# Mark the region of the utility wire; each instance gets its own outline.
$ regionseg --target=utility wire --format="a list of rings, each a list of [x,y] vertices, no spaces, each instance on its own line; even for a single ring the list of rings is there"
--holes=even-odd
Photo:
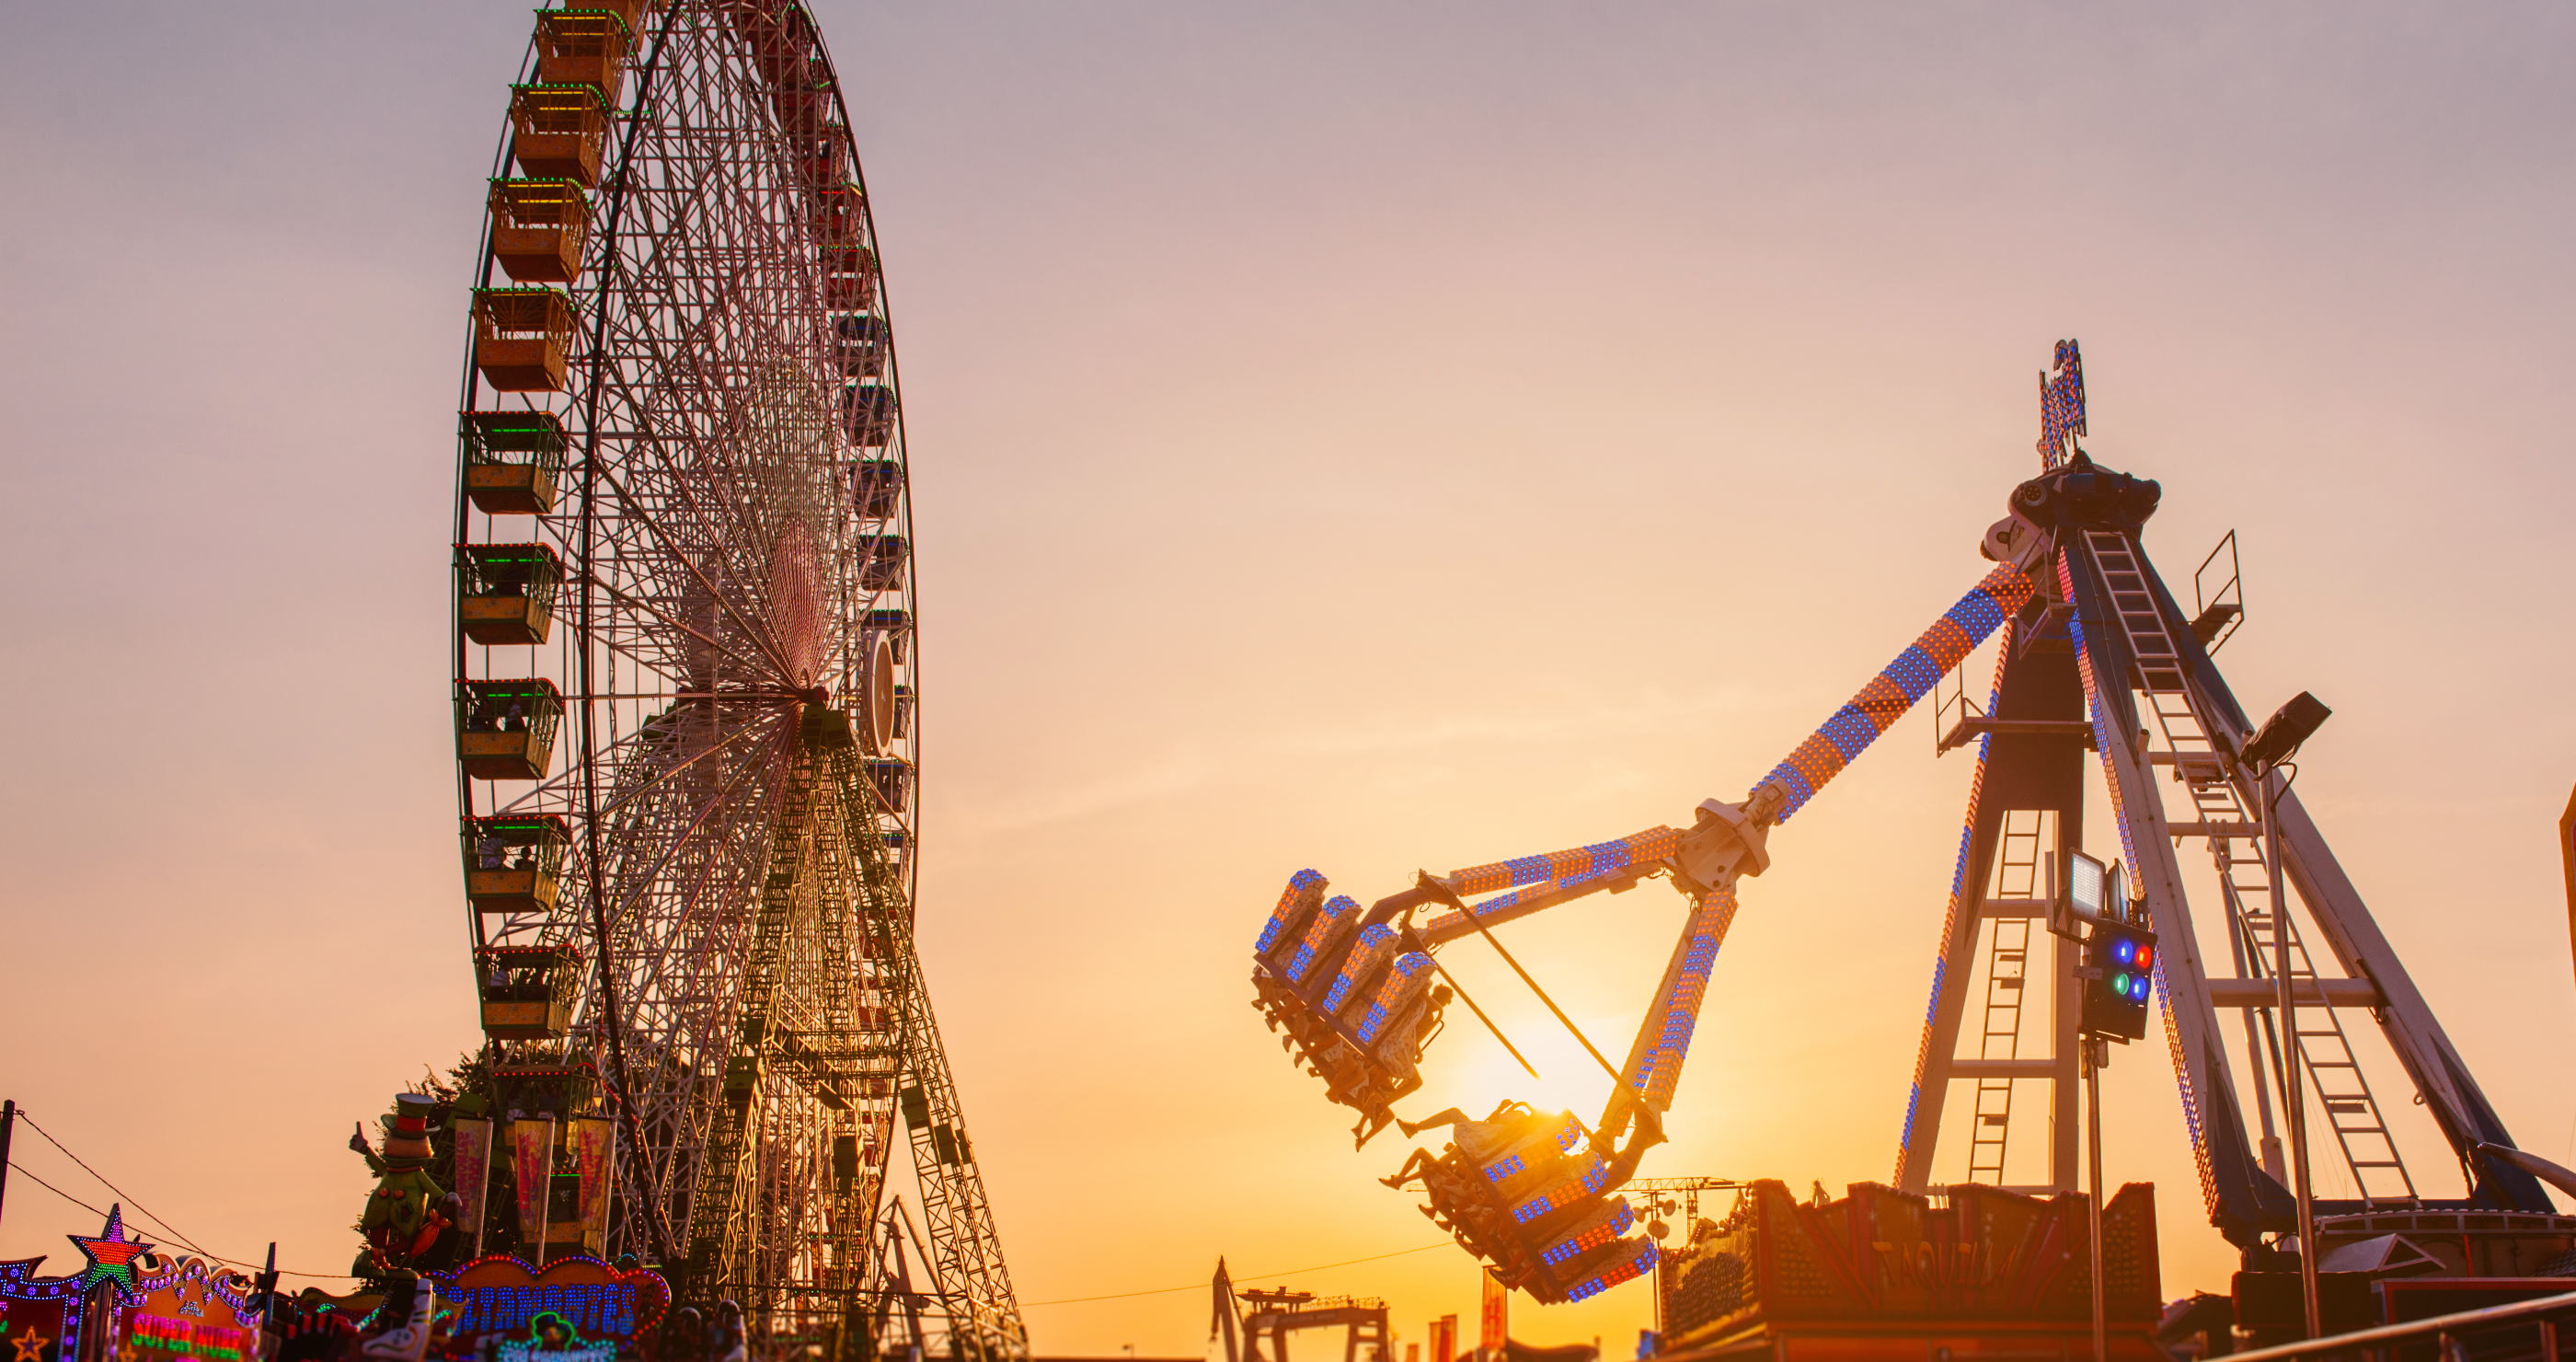
[[[1295,1275],[1418,1253],[1451,1246],[1454,1241],[1444,1240],[1432,1244],[1334,1263],[1300,1268],[1279,1272],[1241,1273],[1241,1280],[1249,1281]],[[1209,1283],[1200,1282],[1182,1286],[1080,1298],[1066,1298],[1046,1301],[1020,1302],[1023,1308],[1130,1298],[1208,1289]]]
[[[9,1164],[11,1168],[35,1182],[41,1187],[104,1219],[107,1213],[54,1186],[12,1159]]]
[[[217,1256],[179,1233],[166,1222],[143,1207],[140,1202],[97,1172],[31,1118],[24,1107],[17,1109],[17,1118],[33,1128],[59,1151],[117,1195],[123,1204],[134,1205],[140,1217],[156,1224],[167,1238],[208,1258]]]
[[[81,1208],[104,1218],[107,1213],[54,1186],[12,1159],[10,1167],[45,1189]],[[360,1280],[348,1274],[314,1274],[278,1269],[280,1275],[329,1280]],[[200,1255],[208,1260],[237,1267],[265,1270],[264,1265],[223,1258],[201,1250]]]
[[[265,1265],[226,1258],[203,1248],[180,1234],[76,1155],[29,1117],[25,1107],[16,1109],[17,1118],[25,1122],[64,1155],[117,1195],[122,1203],[135,1205],[139,1218],[159,1227],[157,1232],[174,1243],[190,1249],[207,1260],[237,1267],[266,1270]],[[53,1185],[12,1159],[9,1166],[62,1198],[104,1219],[108,1214]],[[282,1275],[328,1280],[360,1280],[349,1274],[314,1274],[278,1269]]]

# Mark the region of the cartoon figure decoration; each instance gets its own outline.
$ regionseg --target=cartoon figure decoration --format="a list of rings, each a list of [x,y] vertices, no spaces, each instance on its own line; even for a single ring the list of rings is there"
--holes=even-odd
[[[462,1215],[461,1200],[438,1186],[427,1173],[436,1156],[431,1146],[429,1120],[435,1099],[421,1093],[398,1094],[395,1111],[384,1119],[383,1155],[370,1149],[362,1129],[353,1132],[349,1147],[363,1156],[377,1181],[357,1226],[365,1241],[351,1268],[358,1276],[376,1278],[393,1272],[439,1267],[452,1252],[438,1253],[443,1235]]]
[[[370,1362],[421,1362],[432,1345],[438,1302],[435,1283],[428,1277],[407,1276],[395,1278],[377,1315],[378,1331],[361,1345],[360,1356]]]

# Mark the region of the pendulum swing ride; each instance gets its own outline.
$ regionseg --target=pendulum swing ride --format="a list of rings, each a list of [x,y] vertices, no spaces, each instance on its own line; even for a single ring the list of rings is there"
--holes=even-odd
[[[2143,1037],[2150,990],[2162,997],[2166,1037],[2210,1223],[2254,1258],[2298,1233],[2303,1217],[2467,1207],[2548,1213],[2535,1160],[2513,1143],[2286,781],[2285,760],[2326,711],[2304,694],[2258,731],[2210,660],[2242,615],[2233,580],[2188,616],[2152,568],[2138,538],[2163,495],[2158,483],[2100,467],[2076,440],[2087,433],[2081,355],[2069,340],[2041,378],[2041,474],[2017,486],[1979,547],[1992,569],[1738,801],[1704,800],[1688,825],[1433,875],[1364,907],[1310,868],[1293,876],[1254,944],[1255,1005],[1332,1102],[1355,1109],[1360,1146],[1384,1129],[1452,1128],[1445,1152],[1414,1151],[1388,1185],[1422,1187],[1428,1213],[1499,1280],[1544,1302],[1578,1301],[1650,1270],[1659,1251],[1620,1192],[1663,1128],[1742,881],[1771,866],[1770,836],[1988,638],[2002,632],[1995,685],[1984,709],[1965,703],[1941,750],[1976,741],[1978,757],[1894,1183],[1906,1193],[1925,1190],[1945,1097],[1955,1082],[1978,1085],[1970,1180],[2000,1184],[2014,1080],[2052,1084],[2051,1182],[2017,1191],[2074,1191],[2078,1036]],[[1485,1017],[1437,960],[1441,949],[1471,936],[1487,941],[1562,1021],[1566,1018],[1492,930],[1582,897],[1666,877],[1690,908],[1625,1059],[1607,1103],[1595,1122],[1507,1102],[1484,1120],[1399,1121],[1393,1107],[1422,1088],[1421,1059],[1453,1001]],[[1988,975],[2006,982],[2015,1033],[2031,921],[2058,937],[2052,1056],[1956,1055],[1981,927],[1993,929]],[[2364,1078],[2340,1014],[2359,1009],[2373,1019],[2462,1167],[2468,1196],[2445,1203],[2419,1194]],[[2310,1105],[2322,1113],[2360,1196],[2302,1206],[2289,1190],[2274,1114],[2293,1129]],[[2189,909],[2178,851],[2197,839],[2215,866],[2230,972],[2213,978]],[[2080,851],[2085,751],[2097,753],[2122,856],[2109,867]],[[2321,960],[2271,899],[2266,868],[2286,872],[2323,948]],[[2250,1073],[2261,1140],[2249,1135],[2237,1070]],[[2232,1058],[2216,1016],[2239,1011],[2244,1043]],[[2267,859],[2260,830],[2270,808],[2280,851]]]

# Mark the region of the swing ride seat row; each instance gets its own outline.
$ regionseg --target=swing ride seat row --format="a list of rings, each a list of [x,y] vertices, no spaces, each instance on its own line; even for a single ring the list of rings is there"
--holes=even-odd
[[[1588,1130],[1570,1113],[1543,1115],[1508,1102],[1484,1122],[1456,1121],[1455,1137],[1438,1158],[1417,1150],[1390,1186],[1422,1182],[1431,1216],[1504,1282],[1547,1302],[1580,1300],[1652,1268],[1657,1250],[1651,1238],[1625,1238],[1637,1216],[1618,1191],[1647,1147],[1662,1141],[1660,1113],[1669,1107],[1717,952],[1735,909],[1735,881],[1768,868],[1767,830],[1794,813],[2035,593],[2030,573],[2045,550],[1998,528],[1987,545],[1998,566],[1736,804],[1704,801],[1688,831],[1660,825],[1616,840],[1419,877],[1416,886],[1364,909],[1311,868],[1294,875],[1255,942],[1255,1003],[1301,1066],[1325,1080],[1328,1098],[1362,1113],[1354,1134],[1361,1145],[1393,1119],[1392,1104],[1421,1087],[1418,1065],[1447,1000],[1465,995],[1435,981],[1439,946],[1592,893],[1625,891],[1647,876],[1668,875],[1693,907],[1597,1130]],[[1435,904],[1448,909],[1416,926],[1415,912]]]

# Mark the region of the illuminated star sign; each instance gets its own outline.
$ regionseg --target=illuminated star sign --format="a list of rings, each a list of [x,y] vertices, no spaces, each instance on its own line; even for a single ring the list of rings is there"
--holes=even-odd
[[[128,1238],[121,1220],[121,1206],[113,1206],[100,1237],[67,1236],[86,1256],[89,1264],[79,1276],[84,1289],[103,1279],[112,1279],[130,1288],[137,1282],[133,1261],[156,1245]]]
[[[53,1339],[30,1331],[11,1340],[16,1354],[13,1362],[42,1362],[44,1352]]]

